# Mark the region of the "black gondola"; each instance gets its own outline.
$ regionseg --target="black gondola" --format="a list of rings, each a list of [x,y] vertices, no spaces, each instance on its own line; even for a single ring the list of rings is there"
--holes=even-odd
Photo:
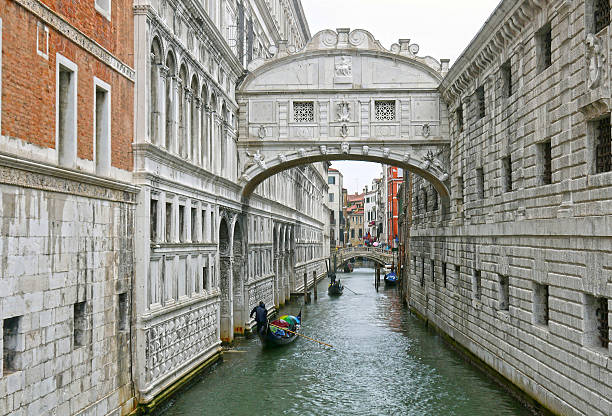
[[[333,296],[337,296],[342,295],[344,287],[341,283],[340,280],[337,280],[332,283],[329,284],[328,289],[328,295]]]
[[[264,347],[272,347],[285,345],[294,342],[298,335],[301,325],[301,311],[297,316],[287,315],[282,316],[277,320],[268,323],[266,327],[262,331],[258,333],[260,339]]]
[[[392,269],[392,271],[385,275],[384,278],[385,286],[396,286],[398,281],[398,278],[395,272]]]

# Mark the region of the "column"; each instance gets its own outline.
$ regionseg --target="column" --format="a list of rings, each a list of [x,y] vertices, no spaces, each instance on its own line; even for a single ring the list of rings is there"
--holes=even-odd
[[[159,73],[158,80],[158,108],[160,113],[159,118],[160,121],[158,127],[157,145],[164,146],[166,142],[166,129],[165,127],[167,122],[166,111],[166,101],[165,97],[166,91],[166,80],[168,73],[168,69],[165,65],[161,64],[158,69]]]
[[[184,102],[183,109],[184,115],[183,122],[183,138],[182,136],[184,153],[182,156],[186,159],[191,159],[192,152],[191,145],[191,122],[192,98],[192,93],[189,87],[185,87],[184,92]]]
[[[194,150],[193,163],[201,166],[203,165],[202,160],[203,149],[202,144],[203,144],[201,136],[202,110],[202,102],[200,98],[194,98],[195,102],[195,107],[196,111],[193,119],[193,123],[192,127],[193,131],[192,140]]]
[[[179,148],[178,144],[179,136],[179,130],[178,113],[179,107],[178,103],[179,95],[179,90],[181,87],[181,83],[178,77],[174,76],[172,79],[172,106],[171,131],[172,137],[170,138],[171,142],[170,150],[174,153],[178,153]]]

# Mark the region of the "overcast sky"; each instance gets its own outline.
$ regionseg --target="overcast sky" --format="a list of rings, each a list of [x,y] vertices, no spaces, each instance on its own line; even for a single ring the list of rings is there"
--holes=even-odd
[[[312,36],[322,29],[355,28],[366,29],[388,49],[401,38],[407,38],[420,46],[419,56],[431,56],[438,60],[444,58],[451,59],[451,66],[472,39],[498,4],[500,0],[302,0]],[[361,192],[362,188],[381,172],[380,165],[364,162],[343,162],[333,162],[332,167],[340,170],[344,176],[344,186],[350,193]]]

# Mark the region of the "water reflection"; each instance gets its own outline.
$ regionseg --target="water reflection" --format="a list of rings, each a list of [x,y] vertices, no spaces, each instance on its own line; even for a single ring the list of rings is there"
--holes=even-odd
[[[297,314],[302,307],[304,334],[333,345],[333,350],[301,338],[286,348],[263,350],[257,338],[240,342],[236,349],[244,352],[224,354],[225,362],[179,398],[164,414],[175,416],[200,415],[418,415],[490,415],[493,408],[496,415],[529,415],[528,411],[505,392],[469,365],[418,320],[403,308],[396,289],[388,288],[376,292],[373,285],[373,269],[359,269],[349,274],[338,274],[344,284],[360,295],[345,291],[340,298],[329,298],[326,293],[327,282],[321,282],[318,288],[319,299],[315,304],[303,306],[297,302],[283,309],[282,313]]]

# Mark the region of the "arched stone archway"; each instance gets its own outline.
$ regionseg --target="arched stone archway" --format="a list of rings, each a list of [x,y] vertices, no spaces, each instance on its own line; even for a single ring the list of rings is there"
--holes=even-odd
[[[450,140],[447,122],[448,110],[437,88],[448,70],[448,62],[417,56],[418,46],[402,40],[388,51],[366,30],[338,29],[337,33],[328,29],[317,33],[300,52],[292,53],[281,48],[270,60],[256,60],[249,65],[249,72],[237,90],[237,100],[247,122],[241,123],[238,142],[240,182],[245,203],[259,183],[278,172],[297,166],[321,161],[344,160],[370,161],[399,167],[419,175],[430,181],[438,192],[444,205],[448,206],[450,188],[448,170],[450,154]]]

